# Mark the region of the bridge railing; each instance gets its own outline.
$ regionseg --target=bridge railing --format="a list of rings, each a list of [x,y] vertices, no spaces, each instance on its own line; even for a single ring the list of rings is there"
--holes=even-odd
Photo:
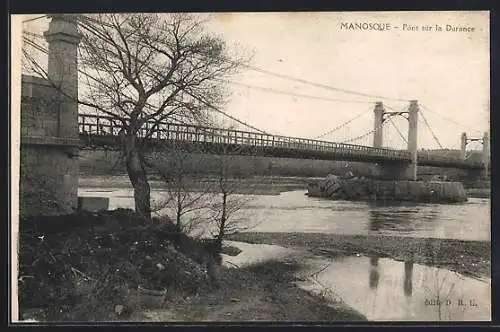
[[[452,165],[460,163],[464,165],[474,166],[479,167],[484,164],[479,160],[463,160],[458,157],[452,157],[436,153],[423,152],[419,151],[418,154],[418,163],[425,164],[449,165]]]
[[[161,140],[211,143],[232,144],[256,147],[264,147],[290,149],[301,151],[313,151],[330,152],[345,155],[351,155],[356,154],[374,158],[381,157],[398,160],[410,160],[410,155],[408,151],[379,148],[351,144],[330,142],[311,139],[244,131],[222,128],[215,128],[203,126],[165,122],[155,123],[151,122],[146,124],[140,130],[137,136]],[[94,136],[118,135],[121,129],[120,124],[110,116],[79,114],[79,132]]]

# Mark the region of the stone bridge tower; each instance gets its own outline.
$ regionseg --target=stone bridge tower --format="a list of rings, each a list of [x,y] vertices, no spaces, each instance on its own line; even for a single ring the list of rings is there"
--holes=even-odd
[[[468,172],[468,178],[478,180],[488,180],[490,177],[489,171],[490,173],[490,138],[488,132],[484,132],[483,137],[468,137],[464,131],[461,135],[461,139],[460,158],[465,161],[467,157],[466,154],[467,145],[471,142],[480,142],[482,145],[481,161],[483,164],[483,168],[479,170],[472,170]]]
[[[44,35],[48,43],[48,79],[31,76],[22,76],[21,133],[21,146],[20,150],[21,160],[20,189],[20,216],[26,216],[38,214],[52,215],[69,213],[77,208],[78,168],[78,109],[77,98],[78,94],[77,49],[81,36],[77,31],[76,15],[55,14],[50,16],[51,20],[48,31]]]
[[[377,148],[383,148],[383,123],[390,117],[396,115],[406,116],[409,124],[408,129],[408,136],[407,149],[411,156],[411,161],[406,163],[398,162],[389,162],[378,165],[378,176],[383,179],[390,180],[408,180],[417,181],[417,165],[418,143],[418,116],[419,108],[417,100],[411,100],[408,111],[390,112],[386,111],[382,102],[377,102],[374,111],[374,127],[373,146]]]

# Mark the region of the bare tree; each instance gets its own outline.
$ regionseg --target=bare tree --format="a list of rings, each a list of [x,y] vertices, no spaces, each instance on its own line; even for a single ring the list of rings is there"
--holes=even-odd
[[[224,87],[221,83],[226,76],[236,72],[243,60],[229,54],[228,48],[223,40],[204,31],[205,20],[193,14],[178,13],[172,14],[103,14],[78,16],[79,30],[83,37],[79,45],[79,84],[85,83],[77,102],[110,117],[121,129],[121,145],[125,158],[127,172],[134,190],[135,210],[147,220],[151,219],[150,190],[147,173],[142,154],[142,138],[147,139],[157,135],[162,123],[168,120],[183,123],[197,123],[209,121],[210,108],[225,103]],[[49,80],[49,76],[40,64],[25,52],[28,62],[32,70]],[[63,89],[54,82],[54,87],[63,92]]]
[[[203,158],[198,158],[191,153],[183,150],[180,146],[172,142],[172,147],[168,150],[162,150],[157,157],[158,160],[167,161],[159,165],[149,161],[146,162],[150,167],[158,172],[167,190],[167,196],[164,201],[159,201],[157,208],[162,209],[166,208],[173,212],[173,219],[177,233],[182,233],[189,234],[201,226],[206,221],[202,211],[208,207],[211,200],[211,187],[209,182],[198,181],[203,162]]]
[[[223,151],[222,155],[217,156],[219,164],[218,173],[216,177],[216,185],[215,189],[217,194],[214,201],[210,207],[211,213],[209,218],[211,223],[215,226],[211,232],[215,240],[216,251],[220,252],[225,236],[240,230],[248,228],[250,225],[244,225],[242,220],[236,217],[236,212],[240,211],[243,207],[249,203],[251,197],[241,195],[240,197],[236,196],[244,190],[246,194],[252,194],[253,185],[249,184],[245,186],[242,184],[244,180],[240,179],[231,178],[230,174],[231,158],[226,155],[227,151]]]

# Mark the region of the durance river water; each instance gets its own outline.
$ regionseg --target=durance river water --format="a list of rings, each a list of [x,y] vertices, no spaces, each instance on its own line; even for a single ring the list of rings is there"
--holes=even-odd
[[[490,279],[474,279],[447,270],[384,258],[355,256],[330,260],[328,267],[318,275],[315,283],[305,282],[300,287],[314,291],[328,291],[331,302],[340,300],[374,321],[399,320],[437,321],[446,320],[491,320]],[[307,197],[304,191],[291,191],[275,195],[233,195],[234,199],[245,200],[245,204],[233,217],[239,219],[241,224],[249,226],[248,231],[273,232],[316,232],[342,234],[377,234],[420,237],[430,237],[469,240],[490,241],[490,199],[470,199],[466,204],[419,204],[405,203],[388,205],[360,202],[336,201]],[[79,196],[97,196],[110,198],[110,209],[134,207],[132,188],[93,188],[79,187]],[[153,205],[159,205],[168,194],[160,190],[152,190]],[[321,265],[326,263],[324,258],[318,257],[310,263]],[[167,207],[159,212],[169,212]],[[261,256],[267,253],[259,252]]]
[[[429,237],[471,240],[490,241],[490,199],[471,198],[466,204],[415,204],[411,203],[389,204],[379,204],[362,202],[340,201],[334,201],[306,196],[304,191],[283,192],[279,195],[234,195],[235,199],[244,199],[245,203],[235,216],[248,226],[248,231],[265,232],[316,232],[342,234],[377,234],[422,237]],[[80,187],[79,196],[98,196],[110,198],[110,209],[119,208],[133,208],[133,190],[126,188],[90,188]],[[167,193],[160,190],[152,190],[152,201],[161,202],[163,198],[167,197]]]

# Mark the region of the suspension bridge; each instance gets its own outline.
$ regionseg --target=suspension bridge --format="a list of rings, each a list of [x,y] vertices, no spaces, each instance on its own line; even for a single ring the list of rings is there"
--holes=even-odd
[[[418,165],[462,169],[475,173],[485,174],[489,166],[489,138],[487,132],[481,137],[468,137],[466,133],[457,132],[457,142],[461,142],[459,149],[444,149],[425,113],[431,110],[414,100],[408,100],[408,105],[398,110],[379,101],[369,101],[373,108],[328,130],[316,137],[296,137],[269,133],[226,113],[211,105],[206,106],[232,122],[229,126],[193,123],[183,123],[180,119],[148,121],[137,131],[139,143],[151,149],[164,148],[174,148],[205,153],[255,155],[308,159],[337,160],[377,163],[384,178],[416,180]],[[116,117],[96,112],[82,111],[75,102],[61,102],[55,107],[40,110],[40,94],[49,93],[50,85],[39,79],[23,77],[22,96],[21,154],[29,151],[38,158],[26,157],[25,166],[42,177],[52,173],[56,183],[54,190],[64,193],[65,199],[74,202],[78,178],[75,172],[78,168],[76,149],[119,149],[122,145],[124,127],[116,122]],[[66,20],[65,15],[53,15],[48,31],[43,36],[50,46],[45,48],[27,37],[34,35],[26,32],[23,37],[26,44],[48,55],[48,67],[49,75],[59,80],[69,94],[77,95],[79,83],[77,62],[79,35],[76,21]],[[440,153],[419,150],[418,141],[424,132],[430,135],[440,149]],[[366,114],[373,115],[373,125],[360,135],[351,135],[345,128],[360,128],[358,120]],[[347,93],[357,94],[366,97],[377,97],[318,84],[257,68],[252,68],[264,74],[269,74]],[[478,159],[470,158],[466,151],[467,145],[476,142],[483,143],[482,157]],[[401,140],[398,147],[386,140],[389,124],[395,129]],[[395,116],[405,118],[408,124],[407,135],[400,130],[394,120]],[[287,92],[267,89],[271,93],[287,94]],[[314,96],[299,95],[303,98],[319,98]],[[35,86],[45,86],[43,91]]]
[[[337,160],[354,161],[376,163],[412,163],[412,151],[395,149],[383,148],[380,141],[376,142],[378,146],[368,146],[314,139],[275,135],[254,131],[247,131],[223,128],[219,128],[169,122],[159,122],[149,121],[139,132],[139,139],[151,148],[157,147],[162,148],[172,147],[194,152],[238,154],[247,155],[261,155],[273,157],[282,157],[306,159]],[[78,123],[81,148],[98,148],[121,149],[120,132],[121,128],[111,116],[87,114],[80,114]],[[474,160],[421,151],[417,153],[417,165],[463,169],[480,169],[484,167],[482,160]],[[370,129],[369,134],[379,131]]]

